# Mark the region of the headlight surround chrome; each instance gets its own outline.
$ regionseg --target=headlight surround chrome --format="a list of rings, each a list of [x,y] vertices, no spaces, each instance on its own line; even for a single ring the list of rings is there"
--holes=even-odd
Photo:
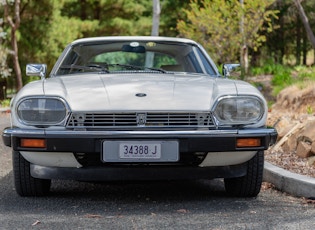
[[[24,98],[18,103],[17,110],[17,114],[20,121],[25,124],[30,125],[59,125],[63,124],[67,116],[68,112],[67,106],[63,99],[56,97],[32,97],[28,98]]]
[[[251,96],[230,96],[228,97],[223,97],[219,99],[214,108],[214,118],[218,121],[218,125],[247,125],[254,124],[260,121],[265,113],[265,109],[263,101],[257,97]]]

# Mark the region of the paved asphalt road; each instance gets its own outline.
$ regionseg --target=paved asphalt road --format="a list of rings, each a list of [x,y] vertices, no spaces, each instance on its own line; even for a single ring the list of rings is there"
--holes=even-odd
[[[14,191],[10,149],[4,146],[0,140],[0,229],[265,229],[315,229],[315,204],[301,198],[294,198],[270,188],[262,190],[258,197],[249,199],[228,197],[225,193],[222,180],[204,181],[126,183],[117,183],[97,184],[69,181],[53,181],[51,196],[39,198],[21,198]],[[0,119],[0,130],[9,125],[8,116],[1,114]]]

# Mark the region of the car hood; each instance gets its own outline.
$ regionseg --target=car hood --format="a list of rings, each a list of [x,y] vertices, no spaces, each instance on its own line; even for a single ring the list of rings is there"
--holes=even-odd
[[[64,77],[54,77],[39,81],[33,82],[25,86],[19,93],[16,100],[23,98],[21,97],[42,95],[51,96],[56,96],[64,98],[72,111],[91,111],[95,112],[102,111],[172,111],[209,111],[218,98],[225,95],[254,95],[263,98],[259,91],[249,84],[245,82],[216,77],[212,77],[207,75],[180,73],[176,74],[164,74],[160,73],[154,74],[147,74],[143,73],[139,74],[103,74],[91,73],[93,74],[68,75]]]
[[[216,79],[205,75],[169,74],[145,74],[141,73],[136,76],[133,74],[118,74],[113,75],[109,74],[80,75],[63,77],[58,77],[47,79],[44,84],[44,90],[46,95],[60,95],[66,99],[72,111],[97,111],[112,110],[117,111],[122,110],[145,111],[150,110],[165,111],[176,110],[180,111],[195,110],[208,111],[213,103],[213,92],[217,91],[216,87]],[[235,92],[235,87],[233,84],[231,92]]]

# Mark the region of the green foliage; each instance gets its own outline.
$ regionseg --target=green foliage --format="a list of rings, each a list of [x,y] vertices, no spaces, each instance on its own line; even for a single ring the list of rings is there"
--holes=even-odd
[[[271,60],[270,59],[266,61],[264,65],[259,67],[255,67],[251,68],[251,74],[255,76],[260,75],[267,75],[265,74],[274,75],[281,75],[285,72],[290,72],[290,68],[277,63],[275,63]]]
[[[179,32],[177,28],[177,23],[179,19],[181,20],[185,20],[186,22],[186,14],[183,9],[188,9],[189,4],[190,0],[181,1],[177,0],[161,0],[160,2],[162,11],[161,9],[160,34],[162,36],[170,36],[174,37],[178,36]]]
[[[281,72],[281,67],[274,63],[282,64],[286,57],[294,57],[298,65],[300,60],[306,61],[301,52],[307,52],[312,49],[308,41],[296,10],[291,0],[283,0],[279,1],[271,0],[244,0],[243,8],[239,0],[191,0],[187,1],[169,0],[161,0],[160,31],[160,36],[185,36],[196,40],[201,43],[217,63],[238,62],[241,47],[245,44],[249,47],[248,51],[254,63],[266,63],[266,59],[271,59],[264,66],[250,70],[256,75],[268,73],[275,75],[275,82],[287,82],[291,80],[284,74],[275,74]],[[129,35],[150,35],[152,23],[152,0],[47,0],[43,1],[35,0],[21,0],[21,25],[17,31],[20,60],[23,75],[25,75],[25,65],[30,62],[47,63],[49,71],[66,44],[77,38],[92,36]],[[7,80],[10,86],[14,83],[14,75],[9,71],[13,68],[11,57],[7,53],[10,41],[2,35],[11,33],[7,24],[1,20],[1,15],[0,20],[0,66],[2,76],[8,76]],[[315,1],[301,1],[310,23],[315,32]],[[314,79],[313,70],[306,68],[300,71],[293,69],[292,83],[302,79],[306,81]],[[243,36],[240,29],[242,15],[244,19]],[[34,80],[24,76],[24,83]],[[3,15],[3,9],[0,0],[0,14]]]
[[[291,85],[293,82],[293,78],[292,80],[291,73],[289,71],[283,70],[281,70],[275,74],[271,81],[272,85],[276,86],[280,87],[279,86],[283,87]]]
[[[271,62],[272,61],[267,61],[263,66],[259,67],[252,68],[251,71],[252,75],[256,76],[261,75],[273,75],[271,82],[273,89],[273,95],[276,96],[280,91],[289,86],[295,84],[301,89],[314,82],[315,82],[315,67],[311,67],[301,66],[292,67],[286,66]]]
[[[7,63],[7,59],[9,51],[4,45],[3,47],[3,42],[6,40],[7,34],[4,30],[2,24],[3,26],[3,20],[4,19],[0,18],[0,81],[1,83],[1,78],[6,78],[11,75],[11,70],[8,66]],[[1,7],[1,2],[0,5]],[[0,12],[1,14],[1,9]]]
[[[97,25],[93,31],[89,31],[83,35],[88,36],[102,36],[125,35],[150,35],[151,31],[152,17],[152,1],[142,0],[102,0],[98,1],[94,0],[88,0],[84,1],[78,0],[68,0],[61,10],[62,17],[71,18],[75,18],[84,21],[90,21],[97,20]]]
[[[4,99],[6,100],[2,100],[0,101],[1,107],[9,107],[10,105],[10,99]]]
[[[296,76],[296,80],[299,81],[304,82],[311,81],[315,81],[315,69],[314,65],[313,67],[299,66],[295,66],[297,67],[294,67],[295,74]]]
[[[277,95],[281,90],[288,86],[292,84],[297,81],[292,76],[293,69],[290,67],[282,65],[275,63],[270,60],[260,67],[255,67],[251,69],[251,73],[255,76],[260,75],[273,75],[271,82],[271,83],[273,87],[273,95]]]
[[[308,105],[307,108],[307,114],[311,115],[311,113],[312,115],[314,111],[313,110],[312,106]]]
[[[177,27],[182,36],[188,37],[199,41],[207,50],[215,61],[220,63],[233,62],[239,60],[240,51],[242,46],[245,45],[255,50],[266,41],[266,37],[259,32],[266,31],[270,32],[274,29],[272,19],[277,17],[277,10],[268,10],[267,7],[274,2],[271,0],[260,0],[262,1],[250,0],[244,1],[243,5],[237,0],[224,1],[218,0],[206,0],[201,2],[197,0],[192,0],[190,4],[190,9],[184,9],[188,20],[179,20]]]
[[[10,76],[12,70],[8,67],[7,62],[8,53],[8,49],[2,46],[0,42],[0,80],[1,82],[1,78],[6,78]]]
[[[61,11],[70,0],[63,1],[44,1],[39,4],[35,1],[30,1],[25,6],[25,12],[22,16],[23,25],[20,30],[21,36],[19,43],[20,53],[22,53],[21,58],[21,66],[24,67],[27,63],[32,62],[46,63],[48,65],[48,69],[51,69],[56,60],[66,45],[73,40],[81,37],[89,31],[94,31],[98,24],[98,22],[94,20],[83,21],[78,18],[73,17],[69,18],[65,16],[61,15]]]
[[[292,84],[294,82],[292,76],[292,69],[288,67],[278,64],[273,64],[267,64],[264,69],[265,71],[265,73],[274,75],[271,81],[271,83],[273,86],[273,94],[276,95],[283,89],[288,86]]]

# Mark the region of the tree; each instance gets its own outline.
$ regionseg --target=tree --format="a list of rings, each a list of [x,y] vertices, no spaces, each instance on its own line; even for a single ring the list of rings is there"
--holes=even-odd
[[[9,77],[11,72],[11,69],[8,67],[7,62],[8,49],[5,47],[3,43],[6,38],[7,34],[6,33],[3,29],[3,21],[4,20],[0,19],[0,81],[1,83],[2,79]]]
[[[83,0],[85,1],[77,0],[68,0],[61,12],[63,16],[67,16],[69,18],[76,18],[83,21],[92,20],[97,20],[98,24],[94,31],[89,31],[85,36],[103,36],[126,35],[150,35],[152,23],[152,1],[144,0]]]
[[[165,0],[161,1],[161,7],[163,11],[161,15],[160,28],[160,35],[166,36],[175,37],[179,35],[179,32],[177,28],[177,23],[179,19],[186,21],[186,15],[183,9],[187,9],[189,6],[190,0],[181,1],[175,0]]]
[[[22,88],[23,84],[22,79],[22,75],[19,60],[19,53],[17,37],[17,31],[20,26],[20,4],[21,4],[20,0],[15,0],[11,6],[11,3],[9,3],[13,1],[4,0],[6,1],[3,1],[4,13],[4,17],[6,21],[9,25],[11,30],[11,46],[12,52],[10,52],[12,55],[13,59],[13,63],[16,79],[17,84],[16,85],[16,90],[18,90]]]
[[[187,21],[181,20],[178,22],[177,27],[182,36],[193,38],[193,39],[198,41],[211,53],[214,60],[220,63],[229,62],[234,62],[240,59],[240,49],[243,47],[250,48],[256,51],[266,40],[266,36],[260,33],[263,31],[271,31],[275,28],[272,23],[272,19],[277,17],[277,10],[268,10],[267,7],[271,5],[274,0],[262,0],[258,1],[254,0],[247,0],[242,4],[237,0],[224,1],[218,0],[206,0],[201,3],[197,0],[192,0],[190,4],[190,9],[184,10],[187,16]]]
[[[315,37],[312,31],[312,29],[309,23],[308,17],[307,16],[300,2],[300,0],[294,0],[294,2],[298,10],[300,17],[301,21],[302,21],[306,31],[308,37],[314,49],[315,49]]]
[[[41,1],[41,4],[34,0],[28,0],[28,3],[21,18],[23,25],[19,31],[21,35],[20,45],[21,53],[21,64],[25,65],[30,62],[35,62],[46,63],[49,69],[51,69],[59,56],[67,44],[68,44],[74,40],[85,36],[85,34],[92,33],[98,26],[98,22],[95,20],[82,20],[77,17],[69,17],[63,13],[64,8],[73,0],[55,1],[52,0],[48,1]]]
[[[6,95],[7,81],[7,77],[10,76],[11,71],[9,67],[8,69],[7,62],[7,58],[8,52],[7,48],[3,46],[3,39],[4,41],[6,37],[6,33],[3,31],[2,24],[3,26],[3,21],[4,20],[0,19],[0,100],[1,100],[5,99]]]

